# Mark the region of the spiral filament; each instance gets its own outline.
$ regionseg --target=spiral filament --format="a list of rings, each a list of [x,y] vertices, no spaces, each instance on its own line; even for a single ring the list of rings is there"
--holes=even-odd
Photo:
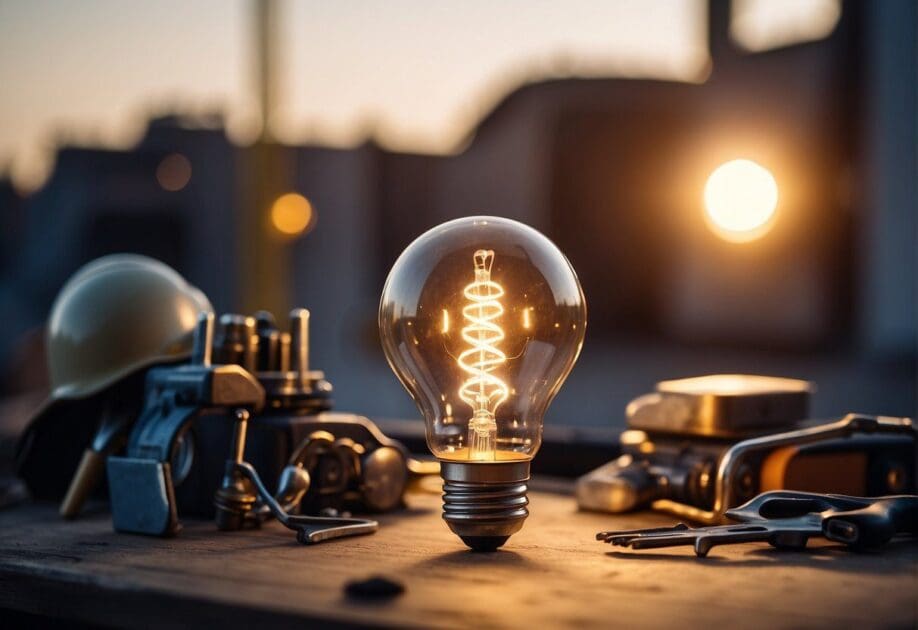
[[[496,456],[496,413],[498,406],[508,398],[507,384],[493,373],[496,368],[506,362],[506,355],[496,345],[505,338],[505,334],[496,320],[503,314],[504,308],[499,300],[504,294],[503,288],[490,277],[495,252],[489,250],[476,250],[473,256],[475,280],[464,288],[464,294],[468,302],[462,309],[465,325],[461,332],[462,339],[470,346],[458,356],[458,363],[461,369],[469,375],[460,387],[459,397],[472,407],[473,415],[469,422],[469,458],[479,460],[493,460]]]

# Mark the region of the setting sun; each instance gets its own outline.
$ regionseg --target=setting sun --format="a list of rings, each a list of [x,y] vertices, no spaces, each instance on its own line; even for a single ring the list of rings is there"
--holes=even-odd
[[[738,159],[724,163],[712,172],[707,181],[704,192],[705,216],[709,226],[719,237],[732,242],[746,242],[759,238],[769,231],[774,221],[778,198],[777,184],[771,172],[755,162],[745,159]]]

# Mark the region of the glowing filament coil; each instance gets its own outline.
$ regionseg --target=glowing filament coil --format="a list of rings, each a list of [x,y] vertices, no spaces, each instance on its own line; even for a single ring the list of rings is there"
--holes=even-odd
[[[465,287],[464,294],[468,302],[461,310],[466,324],[461,331],[462,339],[470,346],[458,356],[459,367],[470,376],[460,386],[459,397],[474,409],[473,425],[488,419],[492,422],[498,406],[508,398],[507,384],[493,373],[498,366],[506,362],[506,355],[496,345],[506,337],[496,320],[505,312],[499,299],[504,295],[504,289],[490,277],[494,254],[492,250],[478,250],[474,253],[475,281]]]

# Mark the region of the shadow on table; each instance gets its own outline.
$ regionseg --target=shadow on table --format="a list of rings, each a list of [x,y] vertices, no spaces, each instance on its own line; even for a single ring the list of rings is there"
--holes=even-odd
[[[529,558],[513,551],[501,549],[493,552],[477,552],[470,549],[461,549],[454,551],[429,557],[417,563],[412,567],[419,569],[423,568],[428,569],[436,568],[455,569],[469,567],[487,566],[493,568],[509,568],[542,569],[541,565]]]

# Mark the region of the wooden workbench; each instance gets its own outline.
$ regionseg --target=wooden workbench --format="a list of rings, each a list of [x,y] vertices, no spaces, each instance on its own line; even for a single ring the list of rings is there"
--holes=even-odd
[[[780,552],[760,544],[716,548],[707,559],[696,559],[690,548],[644,552],[618,551],[593,539],[599,529],[658,525],[672,522],[668,517],[648,514],[615,517],[577,512],[572,497],[533,491],[530,519],[501,552],[490,554],[469,553],[442,522],[437,494],[411,494],[407,512],[383,516],[378,534],[306,547],[295,542],[293,533],[274,522],[259,531],[217,533],[209,522],[187,522],[179,537],[167,540],[113,533],[107,514],[100,513],[72,523],[60,522],[52,505],[28,505],[0,510],[0,608],[111,626],[223,628],[246,627],[305,627],[308,622],[435,627],[744,627],[915,627],[918,622],[918,544],[902,540],[875,554],[852,554],[836,546],[818,543],[807,552]],[[348,581],[380,574],[405,584],[405,594],[381,603],[346,599],[342,588]]]

